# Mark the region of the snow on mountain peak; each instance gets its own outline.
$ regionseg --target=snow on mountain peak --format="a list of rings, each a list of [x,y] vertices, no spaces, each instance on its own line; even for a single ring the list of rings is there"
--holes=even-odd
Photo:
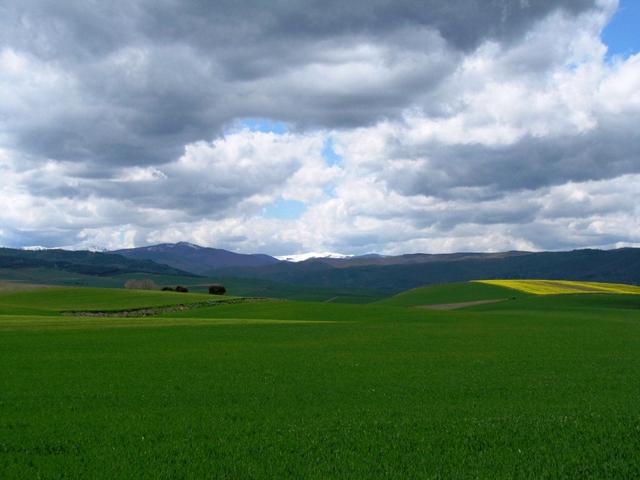
[[[352,256],[339,253],[331,252],[308,252],[306,253],[289,255],[281,256],[277,256],[278,259],[293,262],[301,262],[309,259],[316,258],[320,259],[323,258],[333,258],[335,259],[348,258]]]
[[[179,242],[174,245],[176,246],[182,246],[187,247],[198,250],[205,248],[198,245],[188,242]]]

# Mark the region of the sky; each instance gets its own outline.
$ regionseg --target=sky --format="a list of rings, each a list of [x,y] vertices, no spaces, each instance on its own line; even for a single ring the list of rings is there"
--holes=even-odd
[[[64,1],[27,0],[0,4],[0,245],[111,249],[184,241],[247,253],[290,255],[308,252],[338,252],[342,254],[575,249],[640,246],[640,128],[640,2],[633,0],[374,0],[358,1],[164,0]]]

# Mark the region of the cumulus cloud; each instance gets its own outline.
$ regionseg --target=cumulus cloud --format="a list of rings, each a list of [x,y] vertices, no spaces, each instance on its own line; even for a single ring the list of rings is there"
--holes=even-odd
[[[453,5],[437,1],[311,2],[216,2],[215,8],[203,2],[47,2],[31,0],[0,7],[0,191],[9,208],[0,211],[0,243],[15,246],[34,244],[115,248],[182,239],[241,251],[286,254],[308,251],[381,252],[530,249],[640,244],[638,201],[640,134],[640,55],[609,59],[600,33],[618,7],[615,0],[494,1],[462,0]],[[266,218],[261,212],[281,201],[304,202],[305,208],[297,218]],[[283,127],[275,129],[247,119],[271,119]]]
[[[512,40],[522,35],[533,24],[553,11],[576,13],[591,8],[593,1],[577,0],[524,2],[502,0],[488,3],[478,0],[466,0],[454,8],[439,1],[419,2],[332,2],[216,2],[215,6],[200,2],[155,2],[141,0],[134,2],[117,1],[108,3],[25,1],[3,7],[0,34],[3,64],[10,63],[12,95],[21,108],[3,110],[1,129],[13,130],[12,141],[22,150],[49,157],[118,164],[163,163],[178,155],[185,144],[213,137],[228,121],[241,116],[264,116],[320,127],[370,123],[381,117],[397,115],[427,89],[445,79],[462,51],[472,49],[487,39]]]

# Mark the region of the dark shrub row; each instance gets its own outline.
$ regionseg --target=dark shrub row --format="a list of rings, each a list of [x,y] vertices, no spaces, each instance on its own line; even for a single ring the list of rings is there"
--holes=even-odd
[[[213,284],[208,287],[209,294],[218,295],[223,295],[226,293],[226,289],[223,285],[217,284]],[[185,287],[179,285],[174,288],[170,287],[163,287],[161,291],[172,291],[186,293],[190,290]]]

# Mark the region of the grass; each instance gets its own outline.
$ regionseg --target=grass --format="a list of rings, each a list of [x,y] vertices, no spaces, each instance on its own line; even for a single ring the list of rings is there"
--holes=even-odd
[[[392,297],[376,302],[380,305],[395,306],[417,306],[475,301],[504,299],[524,296],[523,294],[503,287],[499,285],[495,285],[476,282],[464,282],[460,283],[455,283],[422,287],[417,288],[406,291]]]
[[[13,313],[0,316],[0,478],[592,478],[638,478],[640,471],[640,296],[631,295],[526,295],[501,287],[473,284],[416,290],[379,304],[361,305],[284,301],[223,305],[152,318],[83,318],[55,316],[78,300],[84,307],[109,304],[143,307],[157,300],[143,292],[87,290],[86,296],[61,290],[18,293],[0,295],[0,309],[25,309],[37,306],[45,315]],[[449,303],[507,291],[515,300],[450,312],[437,312],[405,307],[430,302]]]
[[[25,291],[40,290],[46,288],[53,288],[53,287],[12,281],[4,281],[0,280],[0,294],[5,293],[21,292]]]
[[[592,282],[584,282],[560,280],[483,280],[474,282],[481,284],[508,288],[522,292],[538,295],[581,294],[606,293],[617,294],[640,294],[640,286],[610,283]]]
[[[204,294],[117,289],[84,288],[70,287],[53,288],[33,289],[28,291],[10,292],[0,292],[0,312],[11,313],[19,309],[25,309],[52,314],[73,310],[78,311],[119,311],[150,307],[161,307],[215,300],[219,298],[212,295]],[[226,296],[219,300],[234,298]]]

